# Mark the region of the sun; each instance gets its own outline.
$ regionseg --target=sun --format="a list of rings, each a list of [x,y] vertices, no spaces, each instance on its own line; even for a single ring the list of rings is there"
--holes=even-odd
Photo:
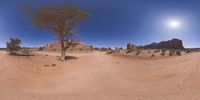
[[[175,29],[180,27],[180,22],[176,20],[169,21],[169,24],[168,24],[170,28],[171,28]]]

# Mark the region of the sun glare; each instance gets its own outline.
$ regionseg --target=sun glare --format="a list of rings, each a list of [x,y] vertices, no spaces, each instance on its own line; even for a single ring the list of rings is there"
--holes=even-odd
[[[173,20],[169,22],[169,27],[175,29],[180,27],[180,22],[175,20]]]

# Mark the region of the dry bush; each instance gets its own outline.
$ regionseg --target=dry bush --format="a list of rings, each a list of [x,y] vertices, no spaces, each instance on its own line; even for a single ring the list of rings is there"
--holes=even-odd
[[[170,50],[169,52],[169,56],[170,56],[174,55],[175,51],[174,50]]]
[[[111,51],[107,51],[106,54],[111,54],[115,52],[113,51],[112,49]]]
[[[52,64],[53,67],[57,66],[55,65],[57,64]]]
[[[190,50],[186,50],[185,53],[189,54],[189,53],[193,52]]]
[[[165,56],[165,54],[166,50],[164,49],[162,49],[161,52],[160,56],[161,54],[161,56]]]
[[[176,55],[181,56],[181,51],[177,50],[176,53]]]
[[[43,47],[39,47],[39,49],[37,50],[41,51],[45,48]]]
[[[159,48],[158,50],[155,50],[154,53],[156,53],[160,52]]]
[[[140,55],[141,51],[140,49],[136,49],[136,55],[135,53],[136,56]]]
[[[153,54],[149,57],[155,57],[155,55]]]
[[[129,49],[126,53],[130,53],[134,51],[133,49]]]

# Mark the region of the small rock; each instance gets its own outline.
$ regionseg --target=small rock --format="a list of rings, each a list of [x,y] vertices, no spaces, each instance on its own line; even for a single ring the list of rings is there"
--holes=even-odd
[[[52,64],[53,67],[57,65],[56,64]]]

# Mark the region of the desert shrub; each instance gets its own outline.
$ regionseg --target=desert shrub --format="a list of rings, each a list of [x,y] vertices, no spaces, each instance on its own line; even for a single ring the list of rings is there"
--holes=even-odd
[[[107,50],[106,54],[119,53],[120,53],[120,50]]]
[[[161,54],[161,56],[165,56],[165,54],[166,50],[164,49],[162,49],[161,52],[160,56]]]
[[[38,47],[40,48],[37,50],[41,51],[45,48],[41,47]]]
[[[123,48],[119,48],[119,50],[123,50]]]
[[[165,53],[163,52],[162,51],[160,55],[162,56],[165,56]]]
[[[115,52],[112,50],[110,50],[105,53],[107,54],[111,54]]]
[[[158,50],[155,50],[154,53],[156,53],[160,52],[159,48]]]
[[[57,66],[55,65],[57,64],[52,64],[53,67]]]
[[[175,51],[174,50],[170,50],[169,52],[169,56],[170,56],[174,55]]]
[[[185,53],[189,54],[190,52],[191,54],[191,50],[186,50]]]
[[[177,50],[176,53],[176,55],[181,56],[181,51]]]
[[[153,54],[149,57],[155,57],[155,55]]]
[[[136,56],[140,55],[141,52],[140,49],[136,49],[136,55],[135,53]]]
[[[21,53],[26,54],[30,54],[30,51],[26,49],[21,49]]]
[[[107,48],[103,47],[99,49],[101,50],[99,51],[107,51]]]
[[[99,50],[99,48],[95,47],[94,50]]]
[[[126,53],[130,53],[134,51],[133,49],[129,49]]]

